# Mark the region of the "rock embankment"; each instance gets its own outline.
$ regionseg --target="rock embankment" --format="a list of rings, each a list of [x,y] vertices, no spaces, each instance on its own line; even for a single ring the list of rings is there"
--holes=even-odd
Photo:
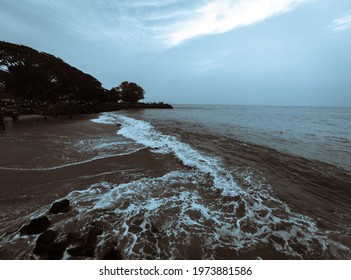
[[[70,232],[66,234],[49,228],[50,226],[54,226],[49,219],[50,215],[56,215],[68,212],[72,210],[69,200],[65,199],[53,203],[49,211],[48,215],[33,219],[28,224],[23,226],[18,232],[22,235],[38,235],[32,252],[38,259],[59,260],[64,258],[71,259],[96,259],[98,255],[102,256],[101,259],[108,260],[121,260],[122,256],[121,252],[115,248],[114,243],[102,252],[97,252],[97,243],[99,242],[99,238],[104,232],[104,224],[100,221],[92,221],[88,227],[78,232]]]

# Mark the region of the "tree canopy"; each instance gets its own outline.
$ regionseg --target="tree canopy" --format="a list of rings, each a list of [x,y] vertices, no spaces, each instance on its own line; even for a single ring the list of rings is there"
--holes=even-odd
[[[115,103],[137,103],[144,98],[145,93],[142,87],[133,82],[124,81],[120,85],[109,90],[104,89],[101,83],[95,78],[68,64],[59,58],[47,53],[38,51],[26,46],[0,41],[0,81],[4,82],[8,92],[12,93],[15,97],[32,100],[56,102],[62,97],[72,100],[80,100],[92,102]]]
[[[102,99],[106,91],[98,80],[91,76],[73,67],[66,63],[61,59],[49,54],[43,52],[39,52],[29,47],[0,41],[0,69],[2,73],[2,79],[5,81],[6,89],[15,96],[28,99],[55,101],[61,96],[69,96],[74,99],[90,101]]]
[[[123,81],[118,87],[111,89],[113,90],[120,95],[119,96],[119,97],[122,102],[129,103],[136,103],[140,100],[144,99],[144,95],[145,95],[144,89],[140,86],[133,82]]]

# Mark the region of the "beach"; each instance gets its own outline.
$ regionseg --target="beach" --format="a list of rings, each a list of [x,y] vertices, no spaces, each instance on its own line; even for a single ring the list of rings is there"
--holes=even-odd
[[[220,122],[211,124],[208,117],[228,111],[228,116],[240,113],[241,108],[228,108],[179,106],[171,111],[153,110],[129,110],[91,115],[42,119],[37,116],[6,124],[6,131],[0,131],[0,187],[1,195],[0,218],[2,225],[0,259],[50,259],[50,253],[33,253],[39,234],[21,234],[20,229],[34,219],[46,216],[51,221],[48,229],[56,232],[54,243],[63,247],[61,259],[102,259],[112,248],[124,259],[350,259],[349,228],[351,224],[351,215],[349,211],[351,174],[348,168],[348,152],[334,151],[345,155],[345,161],[340,157],[325,158],[328,147],[323,141],[324,152],[319,156],[318,142],[313,139],[314,146],[309,155],[302,150],[311,143],[299,141],[298,131],[302,131],[301,139],[305,140],[304,130],[295,129],[292,139],[289,121],[287,131],[280,122],[280,131],[275,133],[276,127],[264,127],[265,133],[255,130],[248,124],[240,123],[239,115],[230,123],[223,115]],[[70,204],[69,211],[54,214],[49,211],[53,203],[67,198]],[[83,245],[90,249],[85,253],[76,253],[76,248]],[[250,111],[258,108],[244,108],[247,115],[253,117]],[[330,143],[330,150],[343,145]],[[274,143],[275,134],[280,135],[279,143]],[[91,243],[91,234],[94,230],[98,232]],[[323,135],[329,140],[328,133],[324,132],[316,137]],[[302,118],[307,111],[296,113]],[[76,241],[69,240],[72,235],[77,237]],[[267,134],[272,138],[265,143]]]
[[[123,155],[105,155],[101,157],[85,158],[78,155],[69,162],[55,161],[55,153],[60,153],[64,148],[64,144],[57,141],[59,137],[73,138],[82,136],[87,137],[95,135],[102,137],[106,134],[113,135],[117,127],[96,124],[89,121],[98,115],[79,115],[71,119],[64,117],[55,118],[50,117],[46,120],[40,116],[33,116],[25,117],[16,123],[6,122],[6,129],[1,136],[1,153],[0,188],[1,195],[0,214],[0,219],[3,225],[1,236],[13,231],[17,231],[28,218],[28,214],[48,207],[56,200],[75,190],[79,190],[100,182],[107,181],[120,184],[130,180],[147,176],[162,176],[167,170],[167,165],[162,164],[163,158],[167,158],[166,162],[172,163],[169,157],[152,153],[146,148],[131,154]],[[1,250],[0,255],[2,259],[11,259],[21,257],[11,254],[7,255],[6,250]],[[29,248],[21,248],[24,254]]]

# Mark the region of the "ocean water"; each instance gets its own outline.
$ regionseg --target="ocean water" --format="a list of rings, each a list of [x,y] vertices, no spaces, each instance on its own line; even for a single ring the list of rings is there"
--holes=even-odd
[[[301,107],[248,106],[178,105],[174,111],[144,111],[139,115],[141,118],[156,124],[160,128],[164,129],[169,126],[170,130],[165,132],[171,132],[173,128],[186,128],[189,132],[210,133],[223,137],[231,138],[245,142],[271,147],[280,151],[332,164],[351,171],[351,108]]]
[[[351,108],[333,108],[177,105],[173,110],[132,110],[104,113],[90,121],[103,125],[116,127],[114,134],[105,139],[75,139],[75,145],[65,145],[78,153],[84,154],[84,161],[116,155],[132,154],[144,149],[156,154],[169,155],[175,163],[166,173],[159,177],[142,176],[120,184],[110,181],[103,181],[72,192],[67,195],[75,209],[71,216],[67,215],[55,224],[57,228],[66,228],[73,218],[85,228],[92,220],[104,223],[104,231],[97,246],[99,251],[113,242],[126,259],[351,259],[351,253],[351,171]],[[23,236],[14,234],[3,236],[3,242],[23,242]],[[32,218],[42,215],[48,209],[44,208],[28,216]],[[61,168],[58,164],[47,168]],[[65,166],[72,164],[69,159]],[[145,170],[152,167],[146,164]]]

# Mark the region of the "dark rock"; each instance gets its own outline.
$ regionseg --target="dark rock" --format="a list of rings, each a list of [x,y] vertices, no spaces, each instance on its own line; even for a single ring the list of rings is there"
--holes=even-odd
[[[96,243],[97,241],[97,236],[102,234],[103,232],[103,224],[99,222],[95,222],[92,224],[93,226],[89,231],[87,239],[88,244],[89,243]]]
[[[68,212],[70,209],[70,203],[68,199],[65,199],[54,203],[51,207],[49,211],[51,213],[55,214]]]
[[[33,252],[34,254],[39,255],[48,251],[49,246],[53,243],[57,237],[58,233],[54,231],[50,230],[48,230],[40,235],[37,239],[35,248]]]
[[[85,241],[83,237],[82,237],[80,233],[70,232],[72,233],[68,233],[66,238],[66,242],[69,244],[80,243],[84,243]]]
[[[51,260],[60,260],[62,259],[67,246],[67,243],[63,242],[57,242],[59,243],[54,243],[50,245],[47,251],[48,253],[48,259]]]
[[[92,244],[87,243],[82,245],[81,245],[77,247],[69,249],[67,251],[71,256],[76,257],[92,257],[94,256],[95,246]]]
[[[25,226],[20,229],[20,234],[25,235],[23,234],[29,235],[38,234],[43,232],[46,231],[50,224],[50,223],[49,219],[45,216],[39,218],[31,220],[30,224]]]
[[[30,226],[26,225],[22,227],[19,231],[21,235],[26,235],[27,233],[28,227]]]
[[[98,232],[97,231],[94,227],[92,230],[91,228],[88,234],[87,241],[89,243],[96,243],[97,241]]]
[[[104,224],[102,222],[98,221],[94,222],[91,224],[98,232],[98,235],[101,235],[103,233],[104,229]]]
[[[110,250],[106,252],[102,259],[105,260],[122,260],[122,256],[120,251],[115,249],[113,246],[111,249],[110,247]]]

